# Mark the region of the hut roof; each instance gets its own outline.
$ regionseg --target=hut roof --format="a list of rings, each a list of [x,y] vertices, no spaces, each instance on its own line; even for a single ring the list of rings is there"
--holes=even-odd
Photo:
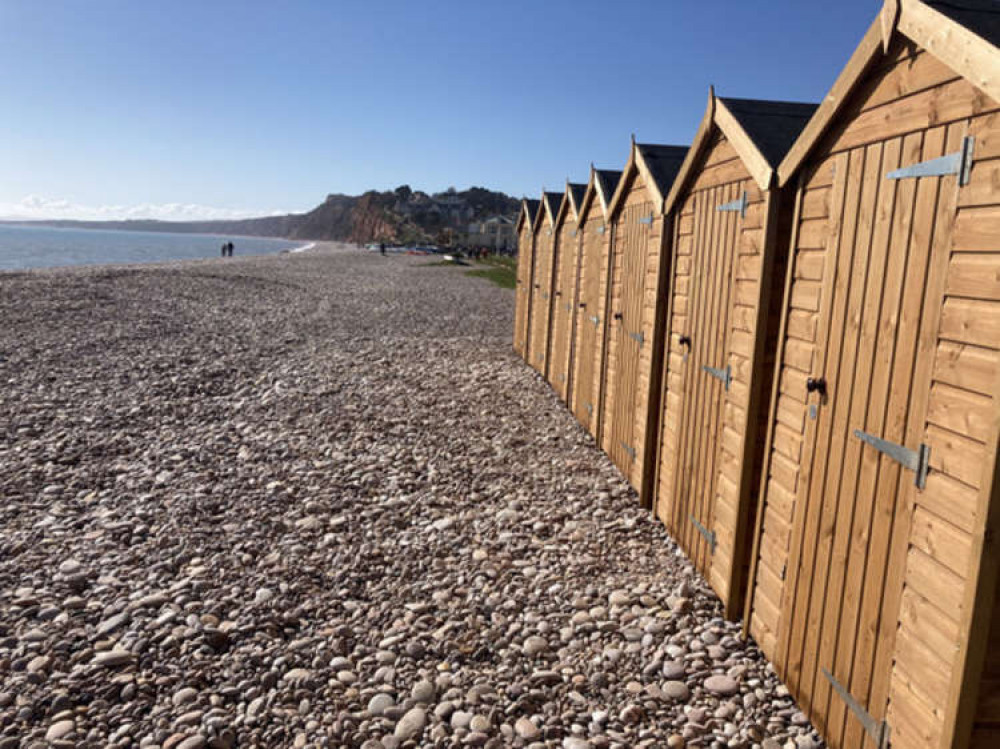
[[[808,103],[718,97],[710,86],[707,108],[684,163],[665,201],[665,211],[671,210],[685,187],[691,180],[705,150],[712,142],[712,136],[716,129],[722,132],[733,147],[757,184],[763,190],[771,187],[777,166],[796,141],[819,106]]]
[[[574,183],[566,182],[566,189],[557,215],[556,226],[570,217],[574,221],[578,221],[583,198],[587,188],[587,184]]]
[[[521,202],[521,209],[517,223],[517,230],[520,231],[523,221],[527,220],[529,226],[533,227],[539,206],[539,200],[523,198]]]
[[[579,183],[567,183],[567,194],[570,200],[575,213],[578,213],[584,195],[586,191],[587,185]]]
[[[639,173],[653,194],[658,211],[662,212],[665,200],[684,161],[688,150],[686,146],[647,144],[638,144],[633,142],[630,156],[609,205],[608,214],[614,214],[624,198],[625,190],[633,173]]]
[[[781,162],[777,171],[780,185],[787,184],[815,146],[830,128],[871,65],[883,56],[895,34],[900,34],[924,49],[995,101],[1000,101],[1000,5],[993,0],[886,0],[880,12],[824,100],[798,139]]]
[[[820,105],[812,103],[776,101],[719,97],[719,100],[737,121],[771,167],[777,167]]]
[[[534,231],[538,231],[541,227],[543,223],[547,220],[551,228],[554,228],[564,193],[558,193],[543,191],[541,197],[541,205],[535,218]]]
[[[612,198],[622,175],[622,172],[617,170],[595,170],[595,185],[604,209],[606,212]]]

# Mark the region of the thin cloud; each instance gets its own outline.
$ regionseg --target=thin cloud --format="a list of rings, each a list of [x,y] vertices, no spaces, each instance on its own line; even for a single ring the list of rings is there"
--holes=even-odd
[[[280,210],[264,211],[255,211],[240,209],[219,208],[187,203],[169,203],[161,204],[145,203],[131,206],[121,205],[88,206],[63,199],[52,199],[30,194],[18,203],[0,203],[0,220],[64,220],[111,221],[147,219],[170,221],[232,220],[284,214],[289,212]]]

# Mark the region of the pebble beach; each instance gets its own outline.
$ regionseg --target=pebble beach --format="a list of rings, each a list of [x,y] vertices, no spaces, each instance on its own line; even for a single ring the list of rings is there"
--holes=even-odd
[[[514,292],[419,256],[380,254],[319,242],[305,253],[213,260],[0,273],[0,749],[19,747],[365,747],[703,747],[707,749],[812,749],[824,746],[741,625],[722,620],[720,602],[548,385],[511,350]]]

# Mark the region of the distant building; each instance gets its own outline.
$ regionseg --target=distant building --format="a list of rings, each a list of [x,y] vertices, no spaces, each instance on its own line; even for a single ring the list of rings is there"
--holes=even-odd
[[[497,215],[469,225],[466,242],[471,246],[484,246],[494,250],[503,251],[510,251],[516,247],[517,241],[514,222],[511,218]]]

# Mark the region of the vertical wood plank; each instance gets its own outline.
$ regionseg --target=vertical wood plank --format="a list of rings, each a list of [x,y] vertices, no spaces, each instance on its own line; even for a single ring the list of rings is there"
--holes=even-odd
[[[796,272],[798,229],[802,214],[804,183],[800,176],[794,195],[795,202],[791,222],[791,232],[788,249],[789,255],[782,295],[781,312],[775,351],[774,373],[771,385],[769,405],[767,413],[767,429],[763,445],[764,453],[759,479],[758,502],[751,542],[750,567],[748,573],[747,603],[744,610],[742,632],[744,637],[749,636],[756,595],[758,569],[765,516],[768,511],[768,485],[770,480],[772,453],[771,447],[777,418],[782,366],[791,310],[790,305],[792,285]]]
[[[793,541],[789,557],[788,601],[783,603],[778,660],[786,682],[795,694],[800,694],[801,649],[796,655],[796,648],[800,644],[805,617],[801,612],[811,581],[812,568],[811,561],[818,526],[819,514],[812,501],[825,479],[825,457],[829,454],[830,432],[834,414],[821,402],[817,407],[817,418],[807,423],[807,450],[800,474],[795,506]],[[835,201],[839,201],[839,210],[831,212],[827,262],[821,298],[821,335],[817,345],[815,372],[829,382],[828,388],[836,385],[840,362],[827,349],[832,345],[838,350],[845,319],[851,273],[837,272],[838,266],[853,267],[854,239],[864,160],[864,150],[857,150],[834,162],[836,173],[834,177]]]

